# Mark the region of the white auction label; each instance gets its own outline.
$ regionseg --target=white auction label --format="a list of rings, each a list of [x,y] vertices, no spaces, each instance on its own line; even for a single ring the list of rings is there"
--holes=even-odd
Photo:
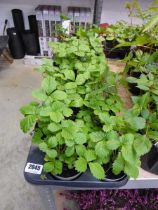
[[[43,167],[43,165],[31,163],[27,163],[26,167],[25,168],[25,172],[35,174],[41,174]]]

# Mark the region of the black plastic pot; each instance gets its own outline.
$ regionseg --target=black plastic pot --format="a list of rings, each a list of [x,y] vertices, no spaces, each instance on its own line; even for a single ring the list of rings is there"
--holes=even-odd
[[[154,145],[153,145],[149,153],[145,154],[141,159],[141,167],[145,170],[151,173],[158,175],[158,143]]]
[[[105,41],[104,46],[104,52],[107,58],[116,59],[123,59],[127,56],[130,51],[130,47],[127,47],[115,48],[117,44],[120,44],[116,41]]]
[[[26,180],[30,183],[37,185],[48,185],[64,187],[70,187],[71,189],[76,188],[88,188],[92,189],[97,188],[95,189],[114,188],[118,188],[123,186],[127,183],[128,179],[128,177],[127,176],[123,176],[118,180],[110,180],[100,181],[93,177],[88,169],[86,172],[81,174],[76,177],[76,179],[69,181],[71,180],[62,180],[56,179],[59,177],[54,178],[51,174],[45,174],[42,170],[42,173],[31,173],[24,170],[24,175]],[[42,166],[44,163],[44,158],[45,154],[38,149],[37,147],[33,146],[31,146],[27,160],[26,165],[26,166],[31,163],[34,165],[38,165]],[[45,179],[41,179],[44,175]]]
[[[22,10],[18,9],[14,9],[10,12],[12,12],[12,14],[14,25],[17,31],[21,33],[22,32],[25,30],[24,21],[23,14]]]
[[[136,88],[137,84],[135,83],[128,83],[129,90],[132,94],[133,95],[137,96],[142,95],[144,91],[139,89],[137,86]],[[134,72],[132,67],[130,70],[129,68],[128,75],[129,76],[131,76],[137,78],[138,80],[141,74],[140,72]]]
[[[36,38],[36,34],[31,32],[30,30],[25,30],[22,34],[22,38],[24,45],[25,51],[27,55],[37,55],[39,51],[38,43]]]
[[[7,31],[7,33],[9,37],[9,47],[12,55],[14,59],[20,59],[24,57],[25,53],[23,43],[20,35],[18,31],[14,28],[8,28]]]
[[[104,181],[108,181],[113,182],[121,180],[125,178],[127,176],[122,172],[118,175],[113,174],[112,169],[111,167],[105,165],[104,170],[105,168],[106,178],[105,177]]]

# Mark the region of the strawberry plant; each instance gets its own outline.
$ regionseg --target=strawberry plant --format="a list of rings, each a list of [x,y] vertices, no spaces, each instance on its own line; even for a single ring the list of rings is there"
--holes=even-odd
[[[76,36],[66,38],[61,42],[51,42],[49,46],[53,49],[54,55],[53,59],[45,59],[44,64],[37,70],[43,74],[43,79],[40,88],[33,91],[32,95],[37,100],[19,109],[24,116],[20,123],[21,128],[25,133],[30,131],[33,127],[34,132],[32,139],[32,143],[37,145],[41,151],[45,153],[44,162],[44,171],[55,175],[59,175],[63,173],[63,169],[65,165],[70,169],[74,169],[78,172],[85,172],[89,166],[92,175],[98,179],[106,178],[105,165],[111,168],[114,174],[118,175],[122,170],[129,176],[136,178],[138,175],[140,163],[140,156],[148,152],[151,146],[149,139],[141,131],[146,127],[146,120],[141,116],[132,116],[130,110],[127,112],[125,111],[121,100],[117,93],[116,84],[118,80],[118,75],[110,71],[103,52],[102,43],[103,39],[99,36],[92,29],[87,32],[79,30]],[[119,112],[126,113],[123,115],[118,115]]]

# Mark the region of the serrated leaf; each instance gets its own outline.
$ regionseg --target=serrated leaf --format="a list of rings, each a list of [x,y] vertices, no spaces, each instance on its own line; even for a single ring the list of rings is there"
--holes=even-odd
[[[158,14],[154,15],[151,19],[146,25],[143,31],[144,32],[145,32],[153,28],[158,22],[158,15],[156,15]]]
[[[52,132],[56,132],[60,130],[61,128],[60,124],[52,123],[51,122],[48,126],[48,130]]]
[[[125,170],[124,169],[124,163],[125,165],[124,160],[120,152],[117,157],[114,161],[112,165],[112,170],[115,175],[117,175],[121,173],[121,171]]]
[[[47,94],[49,94],[53,92],[56,88],[57,87],[57,83],[55,79],[50,76],[46,76],[48,77],[44,78],[41,85],[44,91],[46,91]]]
[[[133,145],[129,145],[127,144],[123,146],[121,150],[121,152],[123,159],[127,162],[132,165],[133,163],[134,165],[137,159],[137,155],[132,146]]]
[[[144,85],[139,85],[135,86],[142,90],[146,91],[150,90],[148,89],[150,88]]]
[[[132,83],[137,83],[138,79],[134,77],[129,77],[125,80],[127,80],[127,82]]]
[[[86,79],[84,74],[79,74],[76,78],[76,84],[79,85],[83,85],[85,83]]]
[[[32,96],[37,99],[43,101],[45,101],[47,98],[47,96],[43,90],[39,89],[36,89],[38,90],[34,90],[32,93]]]
[[[54,168],[54,163],[52,162],[48,162],[44,164],[43,168],[46,173],[52,172]]]
[[[20,127],[24,133],[26,133],[31,129],[33,125],[36,121],[37,117],[36,119],[36,116],[32,115],[29,115],[25,117],[25,118],[20,121]]]
[[[84,156],[88,163],[89,162],[95,160],[96,160],[96,155],[94,150],[87,150]]]
[[[46,153],[50,159],[51,157],[53,160],[56,156],[57,158],[57,151],[53,149],[48,149],[47,148]]]
[[[119,139],[117,140],[110,140],[106,142],[106,145],[107,149],[111,150],[115,150],[119,148],[120,144]]]
[[[64,139],[73,139],[73,133],[71,131],[71,127],[69,128],[63,128],[61,134]]]
[[[105,178],[105,172],[103,167],[98,163],[89,163],[90,170],[93,176],[99,180],[101,180]]]
[[[87,169],[87,162],[83,157],[79,157],[75,162],[75,167],[76,171],[81,172],[85,172]]]
[[[67,147],[71,147],[74,146],[75,143],[74,140],[70,139],[65,139],[65,143]]]
[[[31,103],[33,104],[29,104],[20,108],[20,112],[24,115],[35,115],[36,113],[37,108],[38,104],[39,103]]]
[[[55,112],[51,112],[50,115],[50,119],[55,122],[57,123],[61,122],[64,118],[61,112],[57,111]]]
[[[144,118],[140,117],[131,117],[133,118],[128,118],[127,121],[131,126],[132,128],[136,130],[140,130],[144,128],[145,128],[146,122],[146,120]]]
[[[54,165],[53,175],[54,174],[61,174],[62,172],[63,165],[61,161],[57,160],[55,160]]]
[[[39,115],[43,117],[47,117],[50,116],[51,111],[51,107],[49,106],[47,107],[41,107],[39,111]]]
[[[139,174],[139,167],[138,167],[134,164],[126,163],[124,168],[124,172],[130,177],[133,177],[135,180],[138,176]]]
[[[158,131],[149,131],[148,134],[149,138],[153,140],[158,141]]]
[[[56,137],[57,136],[53,136],[48,139],[48,144],[50,148],[55,148],[57,146],[58,142],[58,141]]]
[[[96,131],[98,132],[93,132],[89,134],[90,139],[94,142],[97,142],[102,140],[105,136],[104,132],[100,131]]]
[[[76,152],[78,155],[79,156],[84,156],[84,155],[86,152],[86,147],[83,145],[77,145],[75,146]]]
[[[65,89],[69,89],[67,90],[71,89],[75,89],[77,86],[78,85],[74,82],[68,82],[70,83],[66,83],[65,88]]]
[[[71,106],[74,107],[79,107],[83,106],[83,101],[82,97],[78,96],[80,97],[75,98],[71,103]]]
[[[95,146],[95,151],[97,156],[101,158],[107,157],[109,155],[109,151],[106,147],[106,143],[103,141],[98,142]]]
[[[67,147],[65,151],[65,154],[67,157],[71,157],[74,153],[75,149],[73,145],[72,147]]]
[[[39,144],[39,148],[41,151],[46,152],[48,148],[48,145],[44,142],[43,142]]]
[[[35,131],[32,138],[32,144],[37,144],[37,146],[40,142],[41,144],[42,139],[41,138],[43,135],[41,131],[41,129],[40,131],[39,129]]]
[[[65,71],[64,72],[65,78],[68,80],[69,79],[74,81],[75,79],[75,73],[71,70],[67,70]]]
[[[150,113],[148,109],[144,109],[144,111],[143,109],[141,113],[143,117],[143,118],[147,120],[149,116]]]
[[[55,99],[59,100],[63,100],[67,98],[67,94],[63,91],[59,90],[57,90],[53,92],[53,95]]]
[[[152,145],[149,139],[145,136],[141,136],[137,137],[134,141],[134,144],[133,145],[136,152],[138,156],[144,155],[145,154],[150,151]]]
[[[63,115],[66,117],[70,117],[73,113],[72,109],[68,108],[65,108],[61,111],[63,111]]]
[[[74,137],[75,138],[75,142],[78,144],[83,144],[87,142],[87,139],[85,134],[83,133],[76,133]]]

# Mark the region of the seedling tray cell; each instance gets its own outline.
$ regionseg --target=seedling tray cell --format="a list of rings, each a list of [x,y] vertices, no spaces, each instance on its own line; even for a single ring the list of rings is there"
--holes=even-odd
[[[26,172],[26,166],[25,167],[24,172],[24,176],[27,181],[32,184],[39,185],[49,185],[58,187],[67,188],[72,188],[70,189],[76,188],[87,189],[85,188],[92,189],[98,189],[115,188],[119,188],[123,186],[127,183],[128,179],[128,177],[126,176],[122,177],[122,179],[118,181],[100,181],[94,178],[91,174],[89,170],[82,174],[76,179],[72,181],[64,181],[55,179],[51,174],[45,174],[42,170],[41,174],[37,174],[28,172]],[[42,165],[44,164],[43,156],[44,158],[44,153],[40,151],[37,147],[33,146],[31,146],[27,160],[26,164],[27,165],[29,163],[35,164]],[[45,177],[44,179],[41,177]]]

